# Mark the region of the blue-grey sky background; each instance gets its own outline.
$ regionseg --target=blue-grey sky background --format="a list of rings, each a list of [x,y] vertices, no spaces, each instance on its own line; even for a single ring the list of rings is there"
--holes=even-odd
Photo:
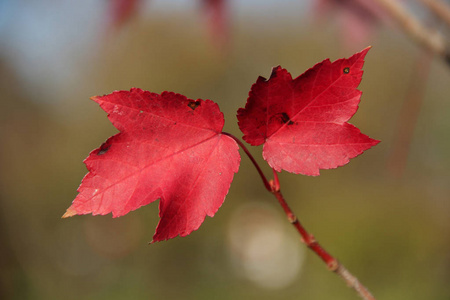
[[[65,0],[58,1],[48,0],[35,1],[15,0],[2,0],[0,4],[0,54],[9,65],[34,93],[41,93],[41,97],[34,97],[40,101],[54,101],[55,97],[48,97],[46,90],[50,88],[68,91],[79,78],[82,67],[82,61],[86,54],[95,50],[102,35],[108,15],[108,1],[90,0],[81,0],[77,1]],[[239,1],[234,0],[229,3],[232,20],[251,18],[253,22],[264,24],[266,16],[282,15],[284,20],[288,18],[303,18],[310,1],[286,0],[279,1],[273,0],[260,1],[256,0]],[[200,1],[186,0],[153,0],[145,2],[137,18],[145,19],[163,15],[169,16],[179,13],[196,15],[201,16]]]

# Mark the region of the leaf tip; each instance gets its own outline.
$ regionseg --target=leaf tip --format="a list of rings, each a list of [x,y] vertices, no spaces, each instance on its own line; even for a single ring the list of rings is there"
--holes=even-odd
[[[70,208],[69,207],[61,218],[66,218],[71,217],[77,214],[75,211]]]
[[[372,47],[370,44],[369,46],[362,50],[360,53],[364,58],[367,53]]]
[[[271,77],[275,75],[276,75],[277,72],[282,69],[280,65],[277,66],[273,67],[272,68],[271,73]]]
[[[64,214],[65,215],[62,215],[61,219],[65,219],[69,217],[71,217],[77,214],[71,211],[67,210]]]
[[[149,247],[150,246],[155,244],[159,242],[166,241],[170,238],[165,239],[157,238],[153,237],[152,240],[153,241],[148,242]]]
[[[278,66],[274,67],[272,67],[271,74],[269,80],[272,79],[281,75],[289,74],[287,70],[282,68],[279,64]],[[290,79],[292,79],[291,77]]]

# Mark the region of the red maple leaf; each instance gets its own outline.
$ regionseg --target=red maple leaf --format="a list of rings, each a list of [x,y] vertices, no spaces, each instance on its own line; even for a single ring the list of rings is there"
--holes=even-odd
[[[288,71],[279,67],[274,68],[268,81],[260,76],[256,83],[252,86],[246,106],[238,110],[239,127],[244,134],[243,139],[252,145],[263,145],[263,157],[275,171],[285,170],[294,173],[301,173],[307,175],[319,175],[319,170],[334,168],[348,163],[350,158],[355,157],[380,142],[361,133],[359,129],[347,122],[356,112],[360,100],[361,92],[356,89],[362,79],[364,58],[369,49],[369,47],[347,59],[340,59],[332,63],[328,59],[316,65],[298,77],[293,79]]]
[[[210,100],[191,100],[182,95],[163,91],[161,95],[133,88],[130,91],[117,91],[111,94],[93,98],[108,114],[108,118],[120,132],[110,138],[99,148],[91,152],[85,162],[89,172],[84,178],[78,190],[79,193],[63,217],[67,217],[79,214],[105,215],[112,212],[113,217],[121,216],[144,205],[160,199],[160,220],[152,241],[159,241],[186,235],[199,228],[206,216],[213,216],[222,204],[227,193],[234,175],[238,171],[240,160],[237,143],[229,136],[222,134],[224,119],[217,104]]]

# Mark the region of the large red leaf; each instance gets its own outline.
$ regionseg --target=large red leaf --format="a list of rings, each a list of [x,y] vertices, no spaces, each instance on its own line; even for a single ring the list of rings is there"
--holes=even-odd
[[[326,169],[335,168],[348,163],[350,158],[355,157],[379,142],[361,133],[359,129],[346,122],[353,116],[357,109],[360,101],[361,92],[356,89],[362,79],[364,59],[369,47],[347,59],[340,59],[332,63],[327,59],[312,68],[293,80],[287,70],[277,67],[273,69],[269,81],[260,76],[256,83],[252,86],[246,106],[238,110],[239,127],[244,134],[244,140],[253,145],[263,145],[263,156],[272,168],[278,171],[284,170],[294,173],[301,173],[307,175],[319,175],[319,169]]]
[[[191,100],[179,94],[165,92],[160,95],[133,88],[129,91],[117,91],[111,94],[93,98],[108,114],[108,118],[120,132],[110,138],[99,148],[91,152],[85,162],[89,172],[83,180],[78,190],[79,193],[63,217],[84,214],[103,215],[112,212],[113,217],[121,216],[144,205],[160,199],[160,219],[153,241],[159,241],[186,235],[199,228],[206,216],[213,216],[222,204],[230,186],[234,173],[238,171],[240,160],[237,143],[228,136],[221,133],[224,123],[224,118],[217,104],[209,100]]]

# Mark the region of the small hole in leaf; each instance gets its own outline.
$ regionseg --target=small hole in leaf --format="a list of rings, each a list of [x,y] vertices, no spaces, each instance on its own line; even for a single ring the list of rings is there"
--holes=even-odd
[[[200,105],[200,101],[190,101],[188,104],[189,107],[193,110],[194,110]]]
[[[288,113],[283,112],[282,114],[281,112],[281,118],[283,123],[290,125],[294,124],[294,122],[292,122],[287,114]]]
[[[345,67],[343,70],[344,73],[347,74],[350,72],[350,68],[349,67]]]
[[[101,145],[100,149],[97,153],[97,155],[102,155],[104,154],[110,149],[111,145],[108,145],[105,143]]]

